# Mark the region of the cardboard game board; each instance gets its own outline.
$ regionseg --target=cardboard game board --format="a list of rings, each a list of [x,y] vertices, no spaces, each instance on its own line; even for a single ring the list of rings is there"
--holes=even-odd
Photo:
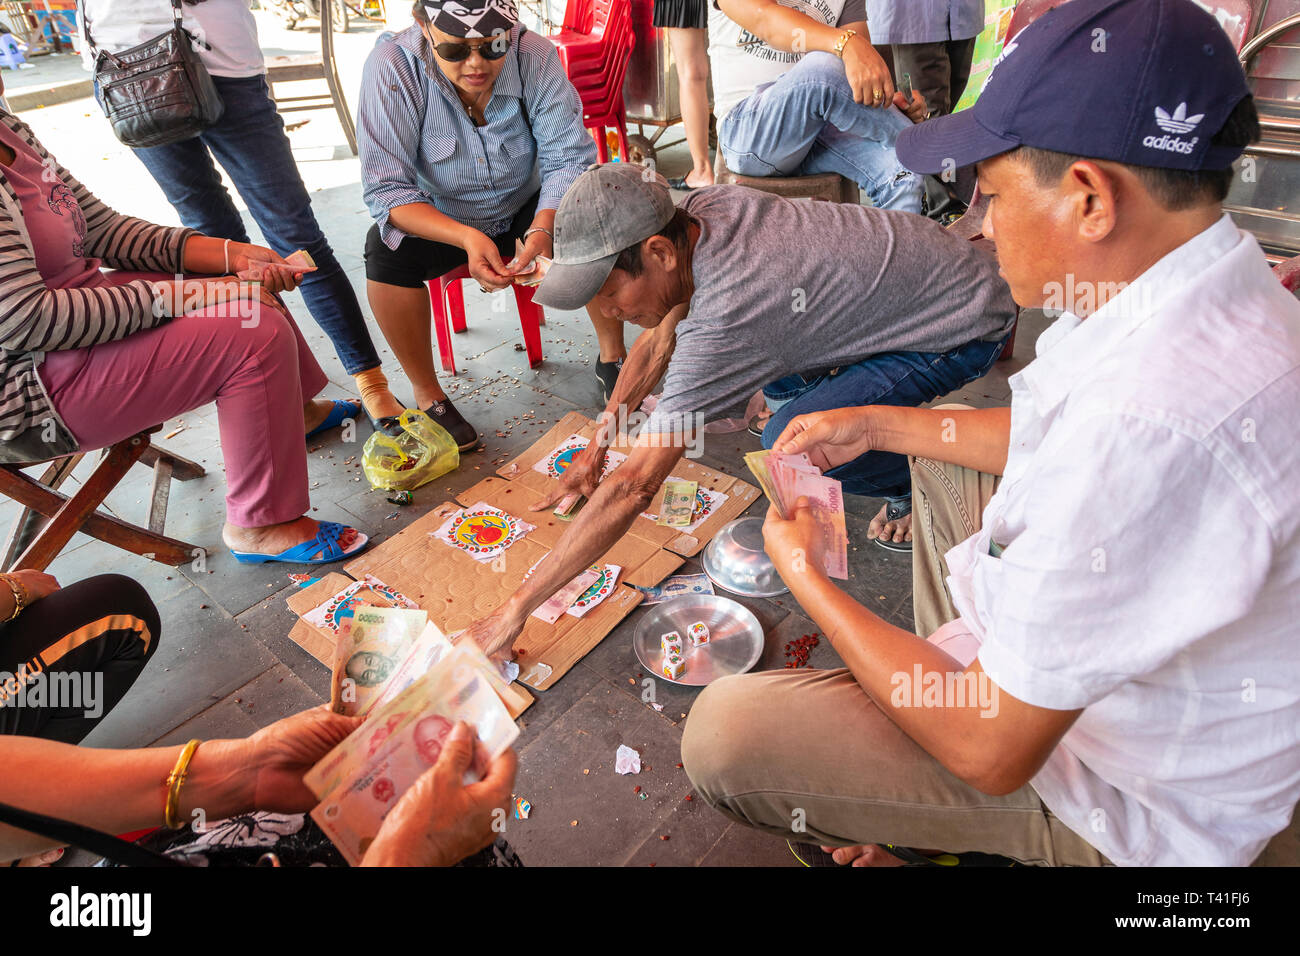
[[[491,476],[459,496],[459,503],[446,501],[385,542],[355,558],[345,569],[357,579],[370,573],[415,601],[448,634],[459,630],[499,607],[522,583],[526,575],[546,555],[568,525],[548,511],[530,512],[527,507],[541,497],[536,491]],[[545,691],[617,625],[643,598],[631,584],[649,587],[671,574],[684,560],[640,535],[628,534],[596,563],[620,566],[618,582],[605,599],[580,618],[564,613],[552,625],[531,615],[515,645],[521,683]],[[481,502],[524,520],[535,527],[508,547],[495,561],[481,562],[433,536],[458,510]]]
[[[288,636],[328,668],[333,666],[336,636],[327,628],[309,623],[301,617],[354,583],[351,577],[332,571],[305,588],[293,591],[287,599],[288,606],[299,616]],[[508,695],[503,700],[512,717],[516,718],[533,703],[534,698],[524,689],[512,683],[508,688]],[[365,603],[389,606],[393,603],[372,592],[365,594]],[[415,595],[408,594],[409,599],[416,600]],[[438,623],[432,612],[429,616]],[[392,582],[383,582],[392,587]]]
[[[735,519],[759,497],[759,489],[741,480],[682,457],[673,467],[671,477],[698,482],[702,499],[710,492],[726,498],[688,533],[673,528],[656,525],[653,519],[640,516],[635,520],[631,533],[683,557],[692,557],[698,554],[723,526]],[[534,467],[546,461],[570,436],[577,435],[589,441],[595,433],[596,422],[579,413],[571,412],[563,418],[525,452],[497,470],[499,476],[541,494],[548,494],[555,488],[557,480]],[[623,455],[630,451],[626,439],[620,436],[620,441],[610,447]]]

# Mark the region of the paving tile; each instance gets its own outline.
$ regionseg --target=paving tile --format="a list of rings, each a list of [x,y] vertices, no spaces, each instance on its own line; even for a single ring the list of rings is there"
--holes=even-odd
[[[529,690],[535,701],[519,718],[521,733],[515,744],[516,751],[521,751],[546,734],[552,725],[598,685],[605,683],[602,677],[580,661],[546,691]]]
[[[660,816],[658,829],[639,846],[625,865],[630,866],[697,866],[713,849],[732,824],[730,820],[707,805],[690,788],[687,780],[687,792],[679,794],[672,788],[675,802],[666,814]]]
[[[735,823],[728,829],[700,863],[701,866],[710,867],[763,866],[776,867],[801,867],[784,839]]]
[[[792,613],[768,633],[763,655],[755,667],[755,671],[784,669],[786,663],[794,660],[785,656],[785,645],[805,636],[816,634],[819,638],[819,644],[810,651],[808,662],[809,668],[826,670],[844,667],[844,663],[816,623],[801,613]]]
[[[286,599],[295,589],[294,585],[275,592],[236,617],[236,621],[245,635],[250,636],[265,648],[274,658],[317,695],[323,698],[328,697],[330,686],[330,669],[289,638],[288,634],[298,619],[296,614],[287,607]]]
[[[534,805],[528,821],[511,821],[507,836],[527,865],[623,865],[647,839],[660,833],[689,786],[683,770],[674,767],[680,760],[680,734],[677,728],[602,681],[550,726],[545,733],[522,751],[515,791]],[[624,776],[613,773],[615,753],[621,743],[640,751],[643,769],[640,774]],[[650,796],[642,801],[633,790],[640,785]]]
[[[101,747],[143,746],[196,715],[277,663],[265,647],[246,633],[199,589],[191,587],[168,599],[157,602],[162,624],[161,639],[152,660],[116,709],[110,712],[86,740],[87,745]]]

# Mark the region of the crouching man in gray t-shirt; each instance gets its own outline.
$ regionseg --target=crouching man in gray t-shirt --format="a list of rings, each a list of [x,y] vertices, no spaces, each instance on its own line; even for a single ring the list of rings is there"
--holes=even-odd
[[[530,612],[605,553],[644,510],[685,450],[695,450],[706,421],[743,414],[748,398],[761,388],[773,414],[763,433],[768,447],[794,415],[835,408],[879,404],[915,406],[952,391],[988,371],[1015,322],[1015,306],[992,258],[921,216],[844,204],[790,201],[742,187],[724,186],[696,189],[675,209],[664,179],[638,166],[619,163],[593,167],[579,177],[559,205],[554,226],[556,258],[534,298],[539,304],[569,310],[593,301],[606,314],[653,331],[638,338],[625,363],[596,438],[573,460],[556,492],[538,510],[575,491],[591,497],[548,558],[499,610],[474,624],[473,635],[491,652],[510,646]],[[842,481],[845,493],[885,496],[898,514],[910,512],[909,472],[905,456],[872,451],[827,473]],[[635,410],[663,376],[664,391],[626,460],[602,482],[598,478],[622,408]]]

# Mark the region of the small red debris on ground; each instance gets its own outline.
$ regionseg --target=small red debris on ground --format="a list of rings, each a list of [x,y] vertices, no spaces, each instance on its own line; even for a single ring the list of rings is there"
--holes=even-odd
[[[661,841],[665,841],[669,840],[669,835],[665,834],[660,836]]]
[[[811,634],[807,634],[785,644],[784,652],[787,659],[784,665],[785,668],[795,668],[808,667],[808,659],[812,649],[816,648],[820,643],[818,634],[815,632]]]
[[[634,793],[638,793],[642,790],[641,786],[638,785],[634,787]]]

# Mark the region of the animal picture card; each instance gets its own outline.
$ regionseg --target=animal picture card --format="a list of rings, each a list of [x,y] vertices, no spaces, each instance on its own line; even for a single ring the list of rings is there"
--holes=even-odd
[[[489,563],[535,527],[506,512],[480,502],[470,507],[463,508],[452,514],[433,536],[452,547],[483,563]]]
[[[721,507],[729,496],[701,485],[697,487],[695,506],[691,518],[691,523],[679,530],[685,533],[690,534]],[[641,515],[651,521],[657,521],[658,517],[656,513],[648,511]],[[655,508],[661,503],[661,495],[656,495]],[[683,480],[670,476],[666,481],[670,482]]]
[[[393,588],[389,587],[373,576],[365,575],[362,580],[351,583],[326,601],[302,615],[302,619],[308,623],[323,628],[336,637],[343,626],[351,620],[358,605],[373,605],[413,609],[418,608],[415,603]]]
[[[567,438],[549,454],[532,466],[533,470],[553,478],[558,478],[565,472],[575,456],[587,447],[588,440],[576,433]],[[601,477],[602,480],[626,459],[626,455],[617,451],[607,450]]]

